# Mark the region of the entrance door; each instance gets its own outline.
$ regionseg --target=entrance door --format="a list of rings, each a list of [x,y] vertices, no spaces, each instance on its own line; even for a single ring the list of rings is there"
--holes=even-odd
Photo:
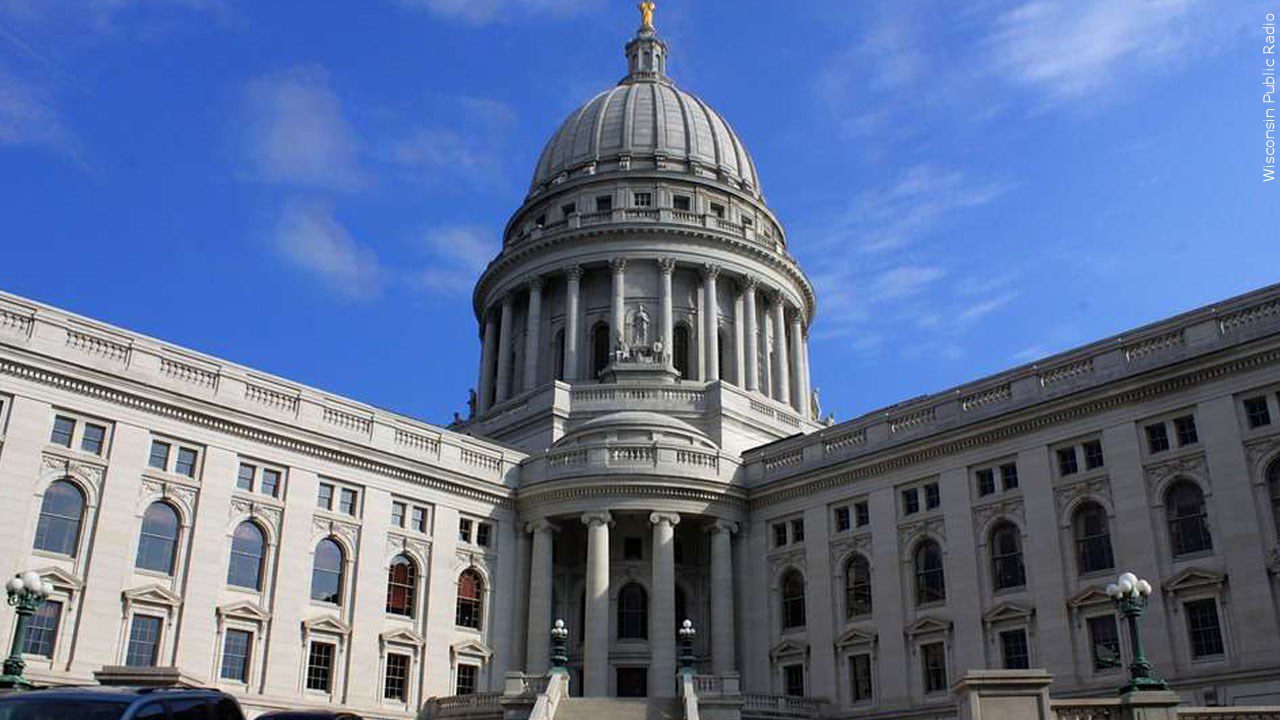
[[[619,667],[616,672],[617,697],[647,697],[647,683],[648,669],[643,667]]]

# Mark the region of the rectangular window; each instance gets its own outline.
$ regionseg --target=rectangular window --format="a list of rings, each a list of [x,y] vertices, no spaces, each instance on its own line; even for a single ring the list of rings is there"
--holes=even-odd
[[[1000,466],[1000,471],[1002,486],[1003,490],[1007,491],[1018,488],[1019,482],[1016,463],[1008,463]]]
[[[925,504],[926,509],[935,509],[940,507],[940,491],[937,483],[929,483],[924,486]]]
[[[684,195],[673,195],[673,209],[681,211],[691,211],[691,200],[690,196]]]
[[[56,416],[50,440],[51,443],[70,448],[75,427],[75,420],[65,416]]]
[[[468,695],[475,694],[477,687],[477,666],[461,664],[457,668],[457,678],[455,690],[455,695]]]
[[[1004,669],[1029,669],[1030,663],[1027,635],[1025,629],[1018,629],[1001,632],[999,636],[1002,654],[1003,665]]]
[[[133,616],[127,647],[125,665],[136,667],[151,667],[156,665],[159,646],[162,618],[158,617],[138,614]]]
[[[1120,644],[1116,621],[1113,614],[1089,618],[1087,622],[1091,652],[1092,669],[1096,672],[1122,667]]]
[[[81,450],[97,455],[101,455],[104,445],[106,429],[105,426],[89,423],[85,423],[83,434],[81,441]]]
[[[638,561],[643,559],[643,543],[641,538],[637,537],[625,537],[623,540],[623,559],[630,561]]]
[[[798,697],[805,697],[804,668],[802,664],[790,664],[783,667],[784,675],[784,691],[787,696]]]
[[[846,505],[835,508],[834,514],[836,530],[838,532],[844,532],[851,529],[851,520],[849,508]]]
[[[174,471],[179,474],[189,477],[194,477],[198,454],[196,450],[189,448],[181,447],[178,451]]]
[[[904,515],[910,515],[918,512],[920,508],[919,503],[919,494],[917,488],[910,488],[902,491],[903,511]]]
[[[357,511],[357,494],[355,490],[348,488],[344,488],[340,489],[339,509],[341,513],[354,516]]]
[[[785,523],[775,523],[773,526],[773,543],[774,547],[781,547],[787,545],[787,529]]]
[[[869,505],[865,500],[854,504],[856,527],[862,527],[869,524]]]
[[[152,468],[157,469],[162,471],[167,470],[170,448],[170,444],[157,440],[153,440],[148,461],[148,465]]]
[[[237,489],[251,492],[253,490],[256,471],[255,466],[245,463],[241,463],[239,467],[236,484]]]
[[[250,659],[253,634],[247,631],[235,629],[227,629],[224,639],[223,653],[220,671],[221,679],[247,684],[249,677]]]
[[[260,487],[261,493],[273,497],[279,496],[282,473],[280,471],[267,468],[263,468],[261,474],[261,483]]]
[[[637,207],[652,207],[652,194],[648,192],[637,192],[633,194],[633,204]]]
[[[850,657],[851,681],[851,696],[854,703],[870,702],[873,700],[873,688],[871,668],[871,654],[859,654]]]
[[[318,487],[317,506],[322,509],[331,510],[333,505],[334,486],[327,483],[320,483]]]
[[[28,622],[26,635],[22,652],[31,655],[52,658],[56,642],[62,607],[62,602],[47,599],[30,618]]]
[[[467,519],[459,519],[459,541],[465,543],[470,543],[472,538],[472,530],[473,524],[471,520]]]
[[[332,682],[332,672],[334,660],[335,647],[332,643],[312,642],[308,655],[305,684],[306,689],[327,692],[331,692]]]
[[[1189,415],[1176,418],[1174,418],[1173,422],[1175,429],[1178,445],[1183,446],[1198,443],[1198,434],[1194,417]]]
[[[595,198],[596,212],[609,212],[612,210],[613,202],[613,197],[610,195],[602,195]]]
[[[947,691],[947,678],[944,643],[921,644],[920,648],[924,693],[929,694]]]
[[[979,496],[984,496],[989,495],[995,492],[995,482],[994,471],[988,468],[976,470],[977,490]]]
[[[1086,469],[1091,470],[1104,467],[1104,457],[1101,441],[1093,440],[1084,442],[1082,446],[1084,452]]]
[[[1216,601],[1210,598],[1186,602],[1184,606],[1190,640],[1192,658],[1219,656],[1224,652]]]
[[[391,508],[391,522],[394,527],[404,527],[407,506],[404,502],[393,502]]]
[[[709,205],[711,214],[720,219],[724,219],[726,215],[726,211],[725,206],[719,203],[714,203],[714,202]]]
[[[1252,429],[1268,425],[1271,423],[1270,415],[1266,396],[1261,397],[1248,398],[1243,401],[1248,427]]]
[[[425,533],[427,529],[427,514],[425,508],[415,506],[412,511],[412,515],[411,526],[413,530],[421,533]]]
[[[392,653],[387,655],[383,697],[387,699],[405,702],[408,698],[408,681],[410,661],[410,656]]]
[[[562,215],[567,218],[568,216],[576,214],[576,203],[571,202],[562,205],[561,208]]]
[[[791,521],[791,539],[793,543],[802,542],[805,536],[804,522],[803,519],[795,519]]]
[[[1079,471],[1074,447],[1059,448],[1056,453],[1059,473],[1060,476],[1066,476],[1074,474]]]
[[[1165,451],[1170,448],[1169,440],[1166,428],[1163,422],[1145,426],[1145,431],[1147,440],[1149,453],[1156,453]]]
[[[476,544],[482,547],[487,547],[490,545],[491,535],[491,526],[487,523],[478,523],[476,529]]]

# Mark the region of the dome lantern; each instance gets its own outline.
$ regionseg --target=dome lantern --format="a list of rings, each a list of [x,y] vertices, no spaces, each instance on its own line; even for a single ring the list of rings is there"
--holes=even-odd
[[[625,53],[628,60],[628,75],[621,83],[642,82],[667,82],[666,74],[667,46],[657,35],[652,22],[655,3],[646,1],[638,4],[643,18],[636,35],[625,47]]]

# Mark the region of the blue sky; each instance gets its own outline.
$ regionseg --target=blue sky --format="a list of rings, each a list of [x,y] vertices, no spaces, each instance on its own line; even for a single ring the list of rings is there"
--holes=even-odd
[[[621,47],[638,23],[634,3],[622,0],[371,0],[361,3],[269,3],[227,0],[0,0],[0,172],[4,289],[357,399],[439,422],[464,408],[479,352],[469,290],[522,197],[540,147],[565,114],[624,74]],[[660,0],[656,24],[672,46],[671,74],[729,118],[756,158],[767,199],[787,227],[792,248],[821,290],[811,363],[826,409],[844,418],[952,385],[1280,280],[1280,186],[1262,184],[1261,53],[1265,3],[1237,0],[985,0],[978,2]]]

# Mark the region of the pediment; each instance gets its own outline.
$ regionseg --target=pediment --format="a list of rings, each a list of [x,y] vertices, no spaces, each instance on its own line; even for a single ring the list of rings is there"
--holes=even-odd
[[[478,657],[487,661],[492,654],[492,651],[487,644],[477,638],[472,638],[455,643],[451,647],[451,652],[454,657],[464,656],[469,657]]]
[[[1070,598],[1067,602],[1068,606],[1074,609],[1114,603],[1113,600],[1109,597],[1101,586],[1091,586],[1082,590]]]
[[[945,633],[950,631],[952,626],[952,622],[930,617],[922,617],[907,627],[905,632],[909,636],[915,636],[934,633]]]
[[[1197,588],[1212,587],[1221,587],[1226,581],[1227,575],[1209,570],[1196,568],[1190,568],[1179,573],[1163,583],[1162,588],[1166,593],[1176,593]]]
[[[157,605],[177,608],[182,602],[181,597],[169,589],[157,584],[124,590],[122,594],[124,599],[127,603]]]
[[[875,643],[877,639],[877,633],[874,631],[865,631],[856,627],[849,627],[836,639],[836,647],[841,648],[858,645],[871,645]]]
[[[421,635],[407,628],[398,628],[382,632],[379,638],[383,644],[393,644],[410,645],[418,647],[423,646],[425,641]]]
[[[264,622],[270,618],[270,614],[263,609],[256,603],[245,600],[226,604],[218,607],[216,611],[219,616],[248,620],[258,622]]]
[[[1034,614],[1034,609],[1023,606],[1013,603],[1003,603],[988,611],[984,616],[984,622],[991,624],[1010,621],[1020,621],[1024,622],[1030,619]]]
[[[785,657],[790,657],[807,654],[809,644],[790,639],[783,639],[772,646],[769,651],[769,654],[772,659],[777,659]]]
[[[312,633],[324,633],[340,635],[347,635],[350,631],[350,626],[335,616],[331,615],[321,615],[303,620],[302,624],[304,631]]]
[[[80,590],[83,586],[83,582],[73,574],[62,568],[57,566],[49,566],[36,571],[41,577],[45,581],[49,582],[57,588],[65,588],[73,590]]]

